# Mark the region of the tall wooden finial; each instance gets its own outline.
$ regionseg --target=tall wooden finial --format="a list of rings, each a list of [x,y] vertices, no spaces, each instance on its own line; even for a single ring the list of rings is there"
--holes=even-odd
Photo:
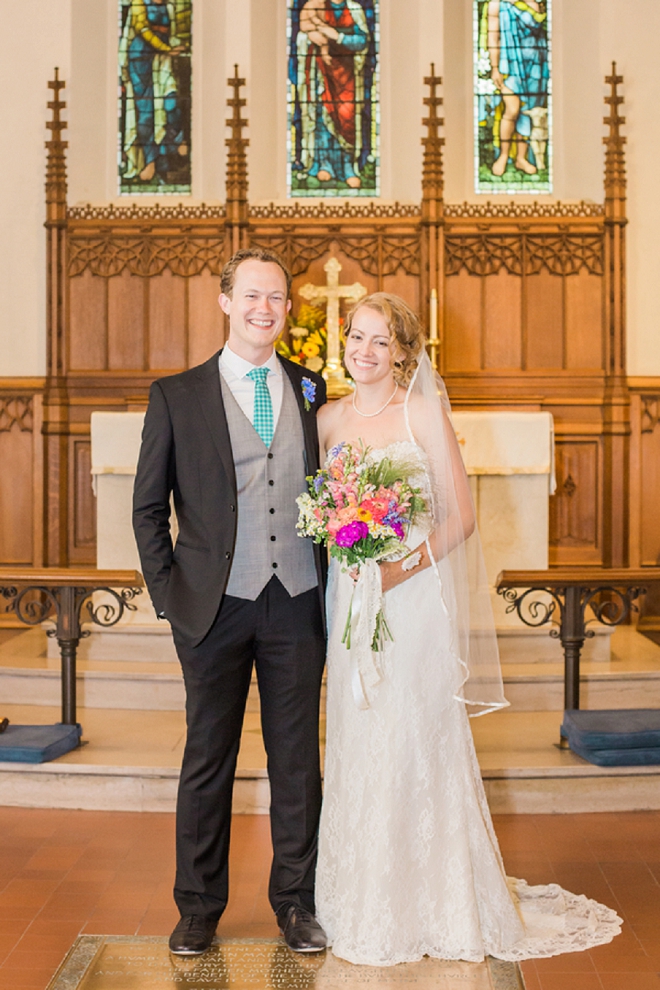
[[[231,128],[231,135],[225,142],[228,148],[226,186],[227,221],[245,225],[247,221],[248,206],[247,197],[248,186],[246,149],[250,141],[243,136],[243,128],[248,125],[248,121],[242,117],[241,110],[246,104],[246,100],[240,96],[240,91],[247,81],[240,77],[238,65],[234,65],[234,76],[228,78],[228,85],[233,89],[233,94],[227,101],[227,105],[232,111],[232,116],[226,120],[227,126]]]
[[[68,142],[62,140],[62,131],[67,128],[67,122],[62,119],[61,115],[67,104],[60,99],[60,91],[65,88],[65,83],[59,77],[59,69],[55,68],[55,78],[47,83],[49,88],[54,91],[54,99],[48,102],[47,106],[52,112],[52,119],[46,122],[46,126],[51,133],[51,138],[45,143],[48,151],[46,177],[46,188],[47,222],[64,220],[66,216],[66,209],[67,187],[65,150],[68,146]]]
[[[438,109],[443,103],[443,99],[437,95],[437,89],[442,83],[442,78],[435,75],[435,66],[432,62],[430,76],[424,78],[424,82],[429,88],[429,94],[423,101],[428,108],[428,116],[423,118],[423,123],[427,129],[427,135],[422,141],[424,149],[422,186],[423,202],[442,201],[444,191],[442,149],[444,138],[440,136],[439,130],[444,124],[444,119],[438,116]]]
[[[609,105],[609,114],[604,118],[604,122],[609,128],[609,134],[602,139],[606,147],[605,170],[606,214],[609,218],[625,218],[626,181],[624,147],[627,139],[620,133],[626,118],[620,115],[619,108],[624,102],[624,97],[619,95],[618,86],[623,83],[623,76],[617,75],[615,62],[612,62],[612,74],[605,78],[606,83],[610,85],[611,93],[605,97],[605,103]]]

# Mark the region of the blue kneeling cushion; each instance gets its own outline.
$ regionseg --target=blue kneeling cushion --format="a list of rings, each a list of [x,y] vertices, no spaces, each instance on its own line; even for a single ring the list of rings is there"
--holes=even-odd
[[[627,710],[569,710],[564,713],[561,735],[568,740],[571,750],[590,762],[602,766],[635,766],[660,764],[660,709],[631,709]]]
[[[54,725],[9,725],[4,733],[0,734],[0,762],[15,762],[38,763],[53,760],[76,748],[79,744],[83,729],[80,724],[71,725],[58,723]]]

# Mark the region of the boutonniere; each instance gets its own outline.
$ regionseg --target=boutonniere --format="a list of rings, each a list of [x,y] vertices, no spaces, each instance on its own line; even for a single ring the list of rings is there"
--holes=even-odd
[[[301,381],[301,385],[304,401],[304,405],[305,411],[309,411],[311,408],[311,404],[315,402],[316,392],[316,384],[307,377],[303,377]]]

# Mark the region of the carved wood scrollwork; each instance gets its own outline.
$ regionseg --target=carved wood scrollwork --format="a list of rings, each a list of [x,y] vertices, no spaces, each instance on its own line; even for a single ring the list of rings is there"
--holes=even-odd
[[[471,275],[494,275],[503,269],[511,274],[520,275],[537,274],[545,269],[551,274],[562,276],[576,274],[582,270],[602,276],[604,272],[604,248],[602,235],[596,234],[485,234],[448,235],[445,241],[445,275],[456,275],[464,268]]]
[[[251,220],[266,219],[291,219],[302,218],[325,219],[382,218],[404,218],[419,219],[421,214],[419,204],[383,203],[375,203],[371,201],[364,203],[351,202],[345,203],[303,203],[297,201],[293,204],[270,204],[266,206],[250,205],[249,214]]]
[[[0,432],[9,432],[15,424],[21,432],[33,432],[33,409],[32,398],[28,396],[6,396],[0,398]]]
[[[444,209],[445,216],[449,218],[512,218],[516,219],[531,218],[585,218],[600,217],[604,215],[604,204],[586,202],[582,201],[578,203],[529,203],[509,202],[497,203],[488,201],[484,203],[445,204]]]
[[[660,396],[642,396],[642,406],[641,429],[641,433],[652,434],[660,420]]]
[[[127,270],[133,275],[148,277],[159,275],[168,268],[173,275],[187,277],[197,275],[207,268],[212,275],[219,275],[223,265],[224,241],[222,237],[180,236],[160,236],[156,234],[143,236],[109,234],[96,237],[71,237],[69,243],[69,277],[81,276],[87,269],[93,275],[105,277],[115,277]]]
[[[366,237],[362,236],[343,236],[338,241],[339,248],[350,258],[359,263],[364,272],[373,276],[386,276],[395,274],[401,267],[407,275],[420,275],[420,238],[416,235]]]
[[[335,245],[339,251],[359,264],[364,272],[375,277],[393,275],[401,268],[409,275],[420,275],[420,240],[418,234],[389,236],[376,234],[339,235],[332,232],[316,235],[304,235],[286,232],[266,235],[262,234],[251,235],[250,246],[266,248],[276,251],[286,262],[294,277],[305,273],[311,263],[321,257]]]
[[[327,233],[316,235],[305,235],[292,232],[279,232],[268,235],[262,234],[254,234],[250,236],[250,246],[268,249],[274,251],[282,258],[294,277],[303,274],[312,262],[321,257],[329,250],[333,240],[332,235]]]

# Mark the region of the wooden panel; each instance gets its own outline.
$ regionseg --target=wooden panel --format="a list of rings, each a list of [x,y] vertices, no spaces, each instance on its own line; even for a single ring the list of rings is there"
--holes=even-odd
[[[6,564],[31,564],[33,559],[33,433],[23,429],[15,422],[10,428],[0,431],[0,507],[0,560]]]
[[[581,270],[580,274],[565,278],[566,320],[566,369],[598,369],[603,367],[603,317],[602,310],[603,278]]]
[[[218,303],[220,288],[219,278],[205,269],[200,275],[189,279],[188,288],[188,321],[189,325],[188,344],[188,364],[194,366],[208,359],[224,343],[224,319]]]
[[[172,275],[168,269],[160,275],[148,279],[149,303],[149,368],[182,370],[186,365],[187,337],[186,312],[186,291],[185,280],[179,276]]]
[[[641,475],[640,498],[641,505],[640,556],[642,565],[657,565],[660,561],[660,513],[658,509],[658,501],[660,497],[660,423],[656,422],[651,430],[647,424],[647,431],[641,433]],[[660,404],[660,399],[656,399],[656,403]]]
[[[419,292],[419,278],[415,276],[407,275],[400,269],[396,274],[383,277],[383,291],[398,295],[406,301],[413,311],[419,313],[425,326],[428,326],[428,314],[421,311]]]
[[[111,370],[137,370],[145,368],[145,281],[142,277],[131,275],[126,269],[122,274],[108,280],[108,338],[109,366]]]
[[[69,560],[71,564],[91,563],[96,563],[96,500],[93,496],[91,470],[91,443],[89,439],[71,438],[71,455],[69,461],[72,475],[69,488],[70,495]]]
[[[591,439],[583,441],[558,441],[555,448],[556,456],[557,492],[550,500],[550,544],[555,547],[578,548],[599,552],[600,538],[600,470],[599,441]],[[584,558],[585,562],[593,558],[590,554]]]
[[[522,279],[503,270],[496,275],[484,277],[484,368],[520,368],[522,355],[521,338],[521,317]]]
[[[447,372],[478,371],[481,367],[481,278],[462,271],[457,275],[448,277],[445,282],[444,365]]]
[[[106,300],[107,280],[93,275],[88,270],[80,276],[69,281],[69,302],[70,306],[69,325],[69,367],[73,370],[102,370],[107,368],[107,325]]]
[[[559,368],[563,367],[563,305],[562,278],[544,271],[536,275],[527,276],[525,282],[526,306],[525,330],[526,342],[525,365],[526,369]]]

